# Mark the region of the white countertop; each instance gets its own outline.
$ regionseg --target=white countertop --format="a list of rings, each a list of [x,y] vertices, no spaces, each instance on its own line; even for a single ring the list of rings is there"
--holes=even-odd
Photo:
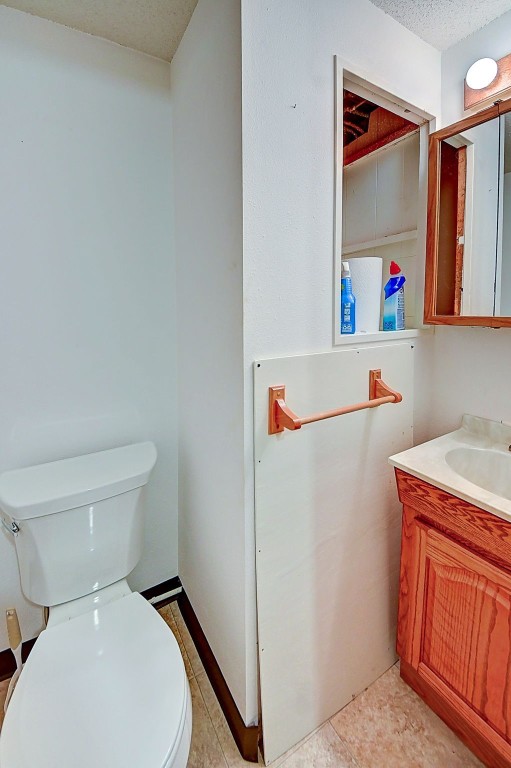
[[[393,466],[495,515],[511,522],[511,499],[491,492],[465,478],[449,466],[445,458],[449,451],[463,447],[490,451],[492,455],[499,454],[499,464],[505,463],[504,456],[509,460],[509,476],[511,481],[511,426],[498,422],[473,416],[465,415],[460,429],[397,454],[390,457],[389,461]]]

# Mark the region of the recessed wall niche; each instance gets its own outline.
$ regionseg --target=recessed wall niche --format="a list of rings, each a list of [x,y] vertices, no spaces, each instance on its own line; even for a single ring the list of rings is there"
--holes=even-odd
[[[352,74],[338,68],[336,94],[336,212],[334,344],[356,343],[377,338],[386,339],[416,335],[421,323],[425,232],[426,218],[419,200],[425,200],[425,169],[427,162],[428,116]],[[365,256],[376,256],[383,259],[383,285],[388,280],[390,261],[397,261],[406,277],[405,300],[406,330],[386,332],[380,330],[376,333],[357,333],[349,336],[340,334],[339,319],[340,262]]]

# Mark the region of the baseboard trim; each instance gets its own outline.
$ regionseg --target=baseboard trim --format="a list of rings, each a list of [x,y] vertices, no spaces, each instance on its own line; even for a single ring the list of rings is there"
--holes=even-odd
[[[176,599],[182,588],[181,582],[178,576],[177,576],[150,588],[142,591],[141,594],[158,609],[171,602]],[[10,678],[15,672],[16,666],[14,657],[10,649],[0,651],[0,682]],[[25,662],[36,641],[37,637],[27,641],[22,644],[22,660]]]
[[[9,679],[14,673],[16,669],[16,663],[10,648],[0,652],[0,682]],[[22,647],[22,661],[25,662],[37,638],[36,638],[23,642]]]
[[[178,604],[183,618],[198,652],[212,686],[222,709],[231,732],[242,757],[247,761],[257,763],[258,759],[259,727],[245,725],[223,675],[192,606],[184,590],[178,595]]]
[[[141,595],[147,600],[156,608],[160,608],[173,601],[176,600],[182,590],[181,582],[178,576],[176,576],[151,588],[141,591]]]

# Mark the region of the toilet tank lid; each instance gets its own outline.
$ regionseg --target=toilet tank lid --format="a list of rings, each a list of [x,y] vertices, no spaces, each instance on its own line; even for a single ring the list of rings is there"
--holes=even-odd
[[[16,520],[25,520],[55,513],[100,501],[145,485],[156,461],[157,453],[155,445],[148,441],[76,457],[5,472],[0,475],[0,509]]]

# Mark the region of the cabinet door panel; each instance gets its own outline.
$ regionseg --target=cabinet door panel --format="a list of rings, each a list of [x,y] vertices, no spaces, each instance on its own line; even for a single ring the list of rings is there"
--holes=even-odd
[[[427,536],[425,570],[426,575],[421,660],[505,738],[509,739],[511,732],[511,576],[496,568],[434,530],[429,530]]]

